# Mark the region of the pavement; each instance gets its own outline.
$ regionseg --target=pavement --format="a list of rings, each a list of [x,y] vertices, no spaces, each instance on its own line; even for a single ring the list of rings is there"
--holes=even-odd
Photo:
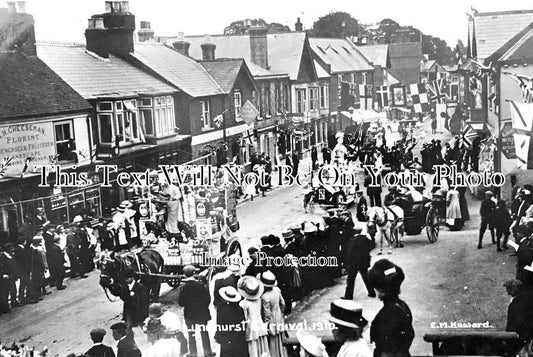
[[[401,266],[406,275],[401,296],[412,309],[416,336],[411,349],[412,355],[431,355],[431,345],[423,341],[423,334],[436,331],[431,323],[450,322],[489,322],[491,331],[505,329],[506,313],[509,299],[503,286],[505,281],[514,277],[515,258],[509,256],[510,252],[497,253],[487,234],[484,249],[476,249],[479,223],[479,201],[468,198],[471,219],[460,232],[451,232],[442,226],[438,241],[432,245],[428,240],[424,230],[419,236],[405,236],[405,248],[394,250],[392,256],[372,256],[373,262],[381,258],[386,258]],[[122,308],[122,302],[109,302],[98,283],[99,271],[90,272],[88,280],[71,279],[66,282],[67,289],[60,292],[51,288],[52,294],[37,304],[17,308],[10,314],[0,315],[0,341],[5,342],[17,341],[38,348],[48,345],[50,351],[49,356],[64,356],[69,353],[86,351],[91,345],[88,332],[95,327],[107,328],[113,323],[119,321]],[[252,201],[241,201],[237,208],[241,229],[237,233],[245,252],[247,247],[258,244],[261,236],[273,233],[278,235],[290,225],[307,220],[319,220],[324,213],[320,210],[306,214],[302,207],[303,188],[293,185],[268,192],[265,197],[258,197]],[[331,302],[343,295],[346,277],[337,280],[334,286],[315,291],[297,305],[287,322],[307,322],[307,326],[312,326],[314,322],[327,323],[328,310]],[[382,305],[377,299],[369,299],[359,276],[355,286],[355,300],[362,304],[364,315],[370,322]],[[165,285],[161,300],[169,310],[182,314],[181,308],[177,306],[177,290]],[[144,351],[150,345],[141,329],[134,329],[136,341]],[[104,341],[107,345],[116,346],[109,329]],[[300,173],[309,169],[309,159],[303,159],[300,166]],[[330,333],[317,330],[317,334]]]

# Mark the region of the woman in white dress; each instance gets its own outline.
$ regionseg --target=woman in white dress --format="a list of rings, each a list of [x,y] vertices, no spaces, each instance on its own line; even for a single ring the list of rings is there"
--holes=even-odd
[[[257,278],[250,276],[242,276],[237,283],[238,292],[245,298],[239,304],[243,310],[246,324],[245,329],[245,335],[248,347],[249,357],[278,357],[276,356],[271,356],[268,343],[268,333],[266,325],[263,321],[261,314],[262,306],[261,297],[264,290],[264,286]]]
[[[453,231],[460,230],[464,223],[461,212],[459,197],[459,191],[457,191],[456,187],[452,187],[447,193],[447,197],[446,199],[447,205],[446,218],[446,222],[449,228]]]

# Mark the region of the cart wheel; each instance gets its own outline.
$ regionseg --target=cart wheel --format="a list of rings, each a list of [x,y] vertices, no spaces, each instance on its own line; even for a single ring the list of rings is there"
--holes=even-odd
[[[439,216],[437,211],[434,207],[430,207],[427,213],[426,220],[426,231],[428,239],[431,243],[433,243],[437,241],[439,233],[440,227],[440,221]]]
[[[225,256],[228,257],[232,255],[236,254],[241,257],[242,257],[242,248],[237,238],[232,238],[227,244],[226,250],[225,252]]]

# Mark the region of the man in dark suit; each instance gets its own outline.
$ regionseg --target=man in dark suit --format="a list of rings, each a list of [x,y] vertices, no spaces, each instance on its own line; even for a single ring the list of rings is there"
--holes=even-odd
[[[218,293],[220,289],[225,286],[232,286],[237,290],[237,283],[240,277],[241,266],[235,262],[228,264],[226,271],[220,274],[219,276],[215,275],[214,280],[213,305],[216,307],[220,305],[225,303],[225,301]],[[228,259],[231,261],[232,257],[231,255]],[[236,259],[240,259],[237,256]]]
[[[103,340],[106,333],[105,329],[98,328],[90,331],[90,337],[94,344],[85,354],[86,355],[92,357],[115,357],[115,354],[112,348],[103,344]]]
[[[113,334],[113,338],[118,341],[117,348],[117,357],[142,357],[142,354],[137,345],[135,341],[132,333],[128,329],[124,322],[119,322],[114,324],[110,327]]]
[[[493,245],[496,243],[495,238],[495,234],[493,225],[491,222],[493,212],[496,207],[496,205],[492,198],[494,194],[490,191],[485,191],[485,199],[482,201],[480,209],[481,223],[479,232],[479,236],[478,249],[482,249],[482,244],[483,236],[488,226],[491,235]]]
[[[59,245],[61,239],[58,235],[53,238],[53,244],[47,248],[47,252],[50,274],[50,286],[56,286],[58,290],[62,290],[66,288],[63,284],[63,280],[65,276],[65,264],[64,253]]]
[[[30,258],[28,250],[26,247],[26,239],[23,237],[18,237],[18,244],[12,248],[12,253],[14,265],[14,273],[16,278],[19,279],[18,298],[20,304],[33,303],[37,303],[31,296],[31,271]]]
[[[297,150],[294,150],[291,157],[292,160],[293,176],[297,177],[295,176],[298,174],[299,162],[300,162],[299,153]]]
[[[11,255],[6,251],[4,250],[3,246],[0,246],[0,314],[7,313],[11,311],[9,304],[9,297],[12,277],[13,275],[13,264]]]
[[[81,240],[79,234],[78,236],[77,227],[71,226],[68,230],[67,234],[66,245],[66,250],[70,263],[70,273],[71,279],[79,275],[80,278],[84,278],[88,277],[84,274],[82,267],[80,263],[80,258],[79,253],[81,244]]]
[[[143,323],[144,320],[148,317],[149,297],[146,287],[134,280],[134,272],[128,269],[124,271],[125,283],[121,288],[119,297],[124,301],[123,312],[123,319],[131,332],[132,327],[136,327]]]
[[[179,299],[178,301],[179,305],[184,307],[184,317],[189,333],[189,349],[191,357],[197,355],[197,349],[195,336],[197,327],[200,327],[201,340],[205,356],[212,356],[216,355],[212,351],[208,332],[206,328],[208,322],[211,318],[209,310],[210,299],[209,290],[205,285],[194,278],[195,267],[191,265],[186,265],[183,270],[186,277],[183,281],[184,285],[180,288]]]
[[[364,222],[368,220],[367,216],[368,206],[366,198],[363,196],[363,192],[364,191],[361,190],[357,191],[357,197],[356,214],[357,221]]]
[[[371,258],[370,254],[371,250],[375,248],[375,242],[369,238],[368,234],[362,234],[362,230],[355,226],[352,230],[354,234],[347,238],[343,248],[344,254],[344,265],[348,272],[347,283],[345,293],[343,298],[351,300],[353,296],[355,281],[358,272],[360,273],[367,290],[369,297],[375,297],[376,296],[375,292],[370,283],[368,276],[368,269],[370,265]]]

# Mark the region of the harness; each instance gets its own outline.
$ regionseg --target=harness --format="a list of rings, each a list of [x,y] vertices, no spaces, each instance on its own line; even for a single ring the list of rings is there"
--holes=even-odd
[[[385,208],[380,207],[379,208],[383,209],[384,214],[384,218],[385,218],[383,222],[381,223],[378,222],[374,220],[370,222],[375,224],[381,228],[385,226],[389,221],[387,220],[386,213],[384,209]],[[373,218],[375,219],[375,217]]]

